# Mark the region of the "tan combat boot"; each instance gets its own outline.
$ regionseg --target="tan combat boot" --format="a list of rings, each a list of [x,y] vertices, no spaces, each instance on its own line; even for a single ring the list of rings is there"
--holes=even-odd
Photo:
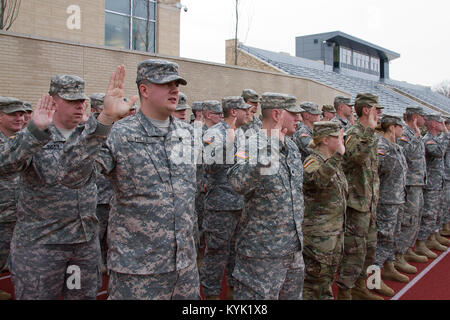
[[[427,257],[428,258],[433,259],[437,258],[437,254],[431,251],[427,246],[423,240],[417,240],[416,243],[415,249],[415,253],[419,255],[423,255]]]
[[[346,289],[340,288],[338,287],[337,299],[335,300],[352,300],[352,293],[351,295],[352,289]]]
[[[353,290],[351,292],[352,300],[384,300],[384,298],[374,294],[368,290],[366,284],[365,279],[361,278],[358,278],[357,282],[356,280],[355,287],[351,289]]]
[[[450,223],[446,223],[448,224],[445,224],[443,229],[441,231],[440,229],[440,234],[443,236],[448,236],[446,237],[450,236]]]
[[[228,289],[226,295],[226,300],[234,300],[234,288],[232,287],[228,287]]]
[[[397,253],[395,257],[394,265],[396,269],[402,272],[410,274],[414,274],[417,273],[417,268],[409,264],[408,263],[404,258],[404,257],[401,253]]]
[[[381,278],[384,280],[388,280],[400,282],[404,283],[408,283],[409,282],[409,278],[405,275],[402,274],[395,269],[394,263],[391,260],[390,262],[386,262],[383,267],[383,269],[381,273]]]
[[[414,252],[411,248],[408,248],[407,252],[403,255],[404,259],[408,262],[424,263],[428,262],[428,258],[427,257],[423,255],[419,255]]]
[[[0,291],[0,300],[10,300],[12,298],[11,294],[8,293],[8,292],[1,290]]]
[[[435,234],[431,234],[426,242],[426,245],[428,248],[443,252],[447,250],[447,247],[440,244],[436,239]]]
[[[436,234],[435,232],[435,237],[436,239],[441,245],[446,246],[448,247],[450,244],[450,240],[449,240],[446,238],[442,236],[441,235],[438,231]]]
[[[374,291],[381,295],[389,297],[393,297],[395,295],[395,291],[391,288],[385,284],[383,280],[381,280],[381,284],[380,289],[374,289]]]

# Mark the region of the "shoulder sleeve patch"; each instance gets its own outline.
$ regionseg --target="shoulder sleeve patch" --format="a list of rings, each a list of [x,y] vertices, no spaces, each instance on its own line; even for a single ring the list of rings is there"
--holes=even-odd
[[[385,151],[382,149],[378,149],[378,154],[382,156],[385,156]]]
[[[429,145],[433,144],[437,144],[435,141],[431,140],[429,141],[427,141],[428,146]]]
[[[302,133],[301,136],[302,137],[309,137],[311,136],[306,133]]]
[[[238,151],[235,155],[235,157],[240,158],[244,160],[247,160],[249,157],[248,153],[244,151]]]
[[[400,140],[405,142],[409,142],[408,138],[406,136],[402,136],[400,139]]]
[[[315,159],[311,159],[304,164],[304,169],[305,169],[315,162]]]

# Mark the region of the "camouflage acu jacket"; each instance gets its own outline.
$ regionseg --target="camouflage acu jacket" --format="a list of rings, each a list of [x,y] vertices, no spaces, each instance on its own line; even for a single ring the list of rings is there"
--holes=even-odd
[[[327,160],[316,147],[310,156],[305,159],[304,164],[304,177],[303,183],[305,202],[305,210],[303,224],[303,234],[313,236],[321,236],[338,235],[344,231],[344,220],[346,208],[346,202],[348,191],[348,186],[346,178],[342,168],[342,162],[343,156],[337,153]]]
[[[16,214],[17,202],[19,187],[18,185],[19,181],[19,176],[16,172],[12,174],[0,174],[0,222],[7,222],[16,221]],[[7,137],[0,131],[0,146],[7,145],[10,139],[13,139],[13,137]]]
[[[140,110],[136,115],[125,118],[111,126],[102,126],[93,116],[88,120],[84,134],[66,146],[64,154],[61,160],[60,177],[62,183],[73,188],[82,187],[95,173],[94,166],[96,162],[101,171],[110,181],[114,191],[114,195],[109,217],[108,234],[109,249],[108,254],[108,267],[116,272],[131,274],[160,274],[182,269],[195,263],[196,255],[193,233],[195,216],[196,164],[194,157],[195,149],[193,130],[189,124],[170,118],[169,132],[165,136]]]
[[[406,176],[408,169],[405,157],[403,153],[402,147],[396,144],[393,144],[381,135],[378,139],[378,171],[380,183],[379,203],[386,204],[401,204],[405,203],[406,191],[405,192],[406,184]]]
[[[297,130],[293,136],[293,140],[296,144],[301,154],[303,160],[307,158],[312,152],[312,150],[309,146],[310,141],[311,143],[312,137],[312,131],[307,125],[303,124],[302,125],[298,130]]]
[[[396,140],[398,144],[403,147],[404,153],[407,163],[408,168],[407,175],[407,180],[406,184],[409,186],[424,186],[426,179],[426,169],[425,152],[425,148],[421,137],[416,137],[414,132],[409,126],[405,126],[403,132],[403,136]]]
[[[377,151],[377,138],[374,130],[369,127],[365,129],[359,121],[347,130],[345,141],[346,151],[344,155],[343,167],[349,186],[349,194],[347,202],[347,206],[361,212],[370,212],[375,213],[378,200],[379,192],[378,162]]]
[[[228,172],[228,178],[236,192],[245,196],[245,219],[241,221],[240,230],[237,239],[236,251],[242,255],[250,257],[282,257],[301,250],[303,239],[301,226],[304,212],[304,205],[302,189],[303,171],[300,154],[295,144],[290,138],[286,138],[284,147],[277,138],[268,138],[264,130],[260,130],[245,144],[245,149],[240,147],[236,155],[236,163]],[[269,157],[274,156],[278,161],[273,161],[271,165],[261,159],[265,156]],[[249,150],[258,150],[259,156],[254,153]]]
[[[242,210],[243,206],[243,197],[235,191],[227,179],[227,170],[233,165],[234,155],[236,152],[236,145],[230,145],[227,141],[227,130],[230,128],[226,122],[223,121],[211,127],[204,133],[204,151],[206,156],[211,155],[212,160],[216,155],[221,163],[204,164],[204,168],[206,176],[206,183],[207,193],[205,197],[205,209],[217,211],[230,210]],[[231,164],[227,164],[227,158],[231,153]],[[222,157],[218,156],[222,152]]]
[[[441,190],[443,186],[444,176],[444,158],[447,148],[449,141],[449,134],[444,134],[441,138],[437,135],[436,137],[429,133],[427,133],[422,139],[424,143],[425,147],[425,151],[427,172],[427,182],[424,188],[430,190]]]
[[[341,117],[337,115],[330,121],[336,122],[340,125],[341,129],[348,130],[352,125],[348,119],[341,118]]]
[[[48,129],[47,137],[42,133],[36,132],[37,128],[28,126],[24,131],[19,148],[10,153],[9,165],[14,167],[14,171],[20,172],[19,194],[17,214],[17,222],[15,227],[14,236],[16,243],[24,245],[33,244],[58,244],[81,243],[88,241],[97,236],[97,228],[98,222],[95,211],[97,201],[95,179],[91,179],[81,188],[75,191],[60,184],[57,179],[59,158],[64,147],[65,139],[53,124]],[[83,129],[83,125],[79,125],[73,133],[72,137],[80,135]],[[35,141],[37,136],[40,143]]]

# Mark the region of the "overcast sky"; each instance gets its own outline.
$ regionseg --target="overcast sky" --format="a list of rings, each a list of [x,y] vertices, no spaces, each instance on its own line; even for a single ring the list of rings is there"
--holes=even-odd
[[[276,52],[287,52],[295,57],[295,37],[299,36],[332,31],[341,31],[400,54],[402,56],[390,63],[390,75],[392,79],[430,86],[450,78],[450,0],[444,0],[340,0],[336,1],[326,0],[240,0],[239,26],[238,39],[246,45]],[[180,0],[187,7],[188,11],[181,10],[181,40],[180,55],[183,57],[221,63],[225,63],[225,40],[234,38],[235,0]]]

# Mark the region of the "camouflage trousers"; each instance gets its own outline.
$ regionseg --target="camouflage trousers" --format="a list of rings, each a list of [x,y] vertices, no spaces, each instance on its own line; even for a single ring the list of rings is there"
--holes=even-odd
[[[53,244],[21,246],[13,239],[11,246],[11,272],[15,293],[16,300],[56,300],[61,298],[69,300],[95,300],[98,292],[102,284],[102,278],[100,266],[100,245],[97,237],[88,242],[73,244]]]
[[[422,214],[423,210],[423,186],[406,186],[406,201],[403,207],[403,218],[401,228],[401,233],[399,239],[399,247],[400,253],[405,254],[408,249],[413,247],[416,241],[418,236],[421,223]]]
[[[305,267],[301,251],[299,251],[284,257],[270,258],[256,258],[246,257],[239,254],[236,255],[236,263],[233,275],[235,279],[234,296],[234,300],[301,300],[305,273]]]
[[[111,270],[108,287],[109,295],[108,300],[200,300],[200,289],[197,265],[195,261],[194,263],[186,268],[180,270],[167,273],[146,275],[130,274],[117,273]]]
[[[8,221],[4,222],[0,222],[0,272],[5,268],[7,267],[7,263],[10,252],[10,245],[13,234],[14,229],[16,222],[14,221]]]
[[[197,218],[197,220],[194,227],[194,235],[196,246],[198,253],[204,248],[204,234],[203,227],[204,207],[205,193],[203,192],[197,192],[195,198],[195,210]]]
[[[396,252],[400,252],[399,239],[401,235],[401,223],[403,216],[403,205],[401,204],[396,205],[392,204],[381,204],[379,203],[377,207],[377,240],[375,258],[374,264],[381,267],[387,262],[394,261]]]
[[[303,300],[333,300],[332,286],[337,270],[342,258],[344,241],[344,233],[336,235],[324,236],[316,236],[304,235],[303,244],[304,242],[303,252],[303,256],[305,264],[305,277],[303,289]]]
[[[442,190],[430,190],[424,189],[423,195],[424,199],[423,215],[422,216],[418,239],[419,240],[425,241],[430,235],[434,233],[442,227],[441,223],[442,207],[442,197],[443,195]]]
[[[444,180],[444,190],[445,196],[444,194],[445,203],[443,207],[444,213],[443,212],[444,222],[445,224],[450,223],[450,180]]]
[[[239,220],[240,220],[242,211],[216,211],[206,210],[203,223],[206,245],[205,253],[200,271],[200,279],[203,291],[206,296],[219,296],[222,286],[222,278],[225,269],[227,282],[229,286],[233,286],[232,274],[235,262],[235,254],[237,230]]]
[[[353,288],[355,283],[358,278],[362,278],[366,279],[367,275],[367,268],[374,263],[377,239],[376,213],[367,212],[360,212],[350,207],[347,207],[346,214],[346,229],[344,237],[344,254],[338,272],[337,284],[341,288]]]
[[[97,205],[96,214],[99,221],[98,227],[99,225],[99,233],[98,231],[101,250],[102,262],[105,264],[107,260],[107,228],[110,208],[110,204],[99,204]]]

